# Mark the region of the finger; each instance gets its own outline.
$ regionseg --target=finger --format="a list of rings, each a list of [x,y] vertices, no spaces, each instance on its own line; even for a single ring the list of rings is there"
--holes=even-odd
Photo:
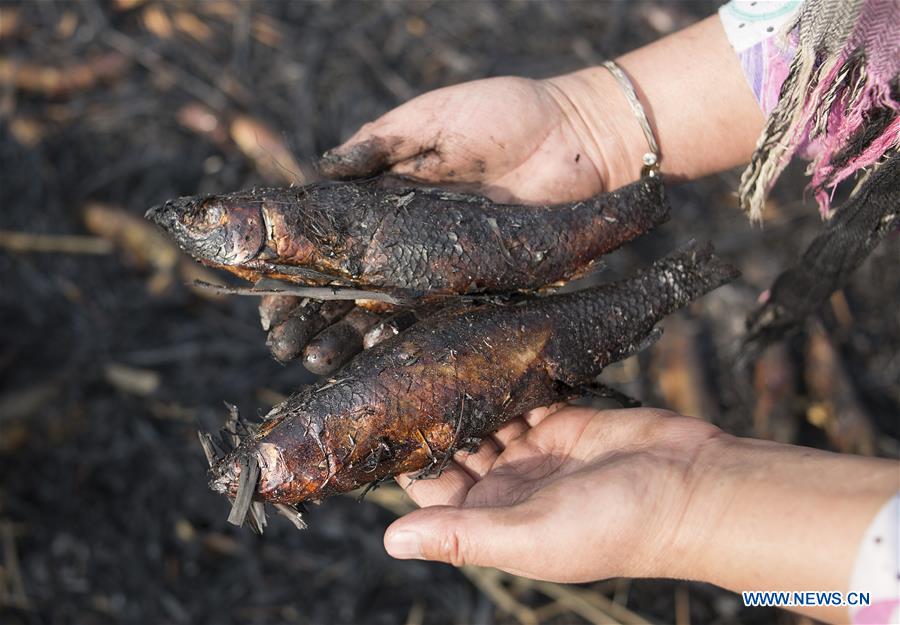
[[[421,507],[437,505],[461,505],[470,489],[475,484],[475,480],[461,467],[451,463],[440,476],[432,478],[414,479],[408,474],[397,476],[396,481],[407,493],[414,502]]]
[[[260,300],[258,308],[261,324],[264,331],[268,331],[287,320],[291,312],[295,309],[303,302],[303,298],[294,296],[280,295],[264,295]]]
[[[565,402],[557,402],[549,406],[536,408],[524,413],[522,417],[527,424],[532,428],[538,425],[548,417],[569,405]]]
[[[321,172],[329,178],[339,179],[367,177],[384,171],[394,164],[428,151],[435,146],[435,129],[438,125],[431,111],[433,105],[425,104],[421,96],[403,104],[363,127],[343,144],[325,153],[321,158],[318,165]],[[433,93],[427,97],[435,98]]]
[[[359,308],[354,308],[344,317],[323,330],[309,341],[304,349],[303,363],[307,370],[317,375],[326,375],[336,370],[363,350],[363,338],[367,331],[380,320],[380,316]]]
[[[523,545],[527,544],[528,525],[519,507],[490,507],[464,508],[445,506],[434,506],[415,511],[402,517],[389,526],[384,537],[385,548],[391,556],[400,559],[419,559],[446,562],[455,566],[472,565],[509,568],[524,558]]]
[[[297,357],[312,334],[307,325],[298,319],[290,319],[270,330],[266,340],[266,344],[272,356],[281,363],[287,362]]]
[[[506,423],[493,434],[492,437],[499,451],[503,451],[510,442],[528,431],[531,426],[521,417],[517,417]]]
[[[336,319],[348,313],[353,307],[353,302],[337,300],[325,302],[316,300],[306,300],[289,313],[287,320],[273,327],[269,332],[266,343],[273,357],[280,362],[287,362],[297,357],[313,337],[320,332]]]
[[[475,482],[480,481],[491,469],[499,455],[500,451],[492,439],[487,438],[482,441],[477,450],[473,451],[460,450],[454,454],[454,461],[466,471]]]
[[[318,163],[319,170],[326,177],[339,180],[344,179],[368,177],[386,170],[397,157],[394,150],[400,150],[401,154],[413,153],[410,149],[403,150],[403,146],[410,144],[399,137],[395,137],[388,139],[378,136],[373,136],[363,139],[359,139],[355,136],[346,143],[323,154]]]

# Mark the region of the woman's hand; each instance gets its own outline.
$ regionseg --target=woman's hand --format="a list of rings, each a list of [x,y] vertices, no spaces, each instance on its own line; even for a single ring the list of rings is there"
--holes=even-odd
[[[399,480],[422,509],[396,520],[385,533],[385,549],[395,557],[489,566],[528,577],[565,582],[581,582],[617,576],[686,578],[712,583],[732,590],[847,591],[861,537],[879,509],[900,489],[900,470],[896,461],[852,456],[730,436],[701,420],[648,408],[602,411],[581,407],[559,406],[535,411],[503,427],[474,454],[457,453],[454,463],[436,480]],[[848,617],[842,606],[797,608],[820,619],[839,621]]]
[[[619,141],[611,124],[598,129],[575,102],[582,99],[574,93],[578,82],[565,76],[549,80],[503,77],[474,81],[436,90],[417,97],[364,126],[344,144],[326,153],[319,163],[324,175],[335,178],[357,178],[387,171],[431,183],[455,184],[487,195],[497,201],[518,201],[538,203],[558,203],[590,197],[609,187],[610,167],[606,155]],[[603,108],[604,92],[594,93],[592,105]]]
[[[496,567],[526,577],[563,582],[582,582],[617,576],[658,576],[670,572],[669,561],[685,556],[684,523],[699,474],[706,466],[706,453],[724,433],[706,422],[655,409],[599,411],[585,407],[559,406],[529,413],[524,420],[505,425],[474,454],[458,453],[455,462],[438,479],[400,480],[410,496],[423,508],[396,521],[385,534],[385,546],[393,557],[438,560],[456,565],[471,564]]]
[[[461,183],[501,201],[513,199],[526,202],[553,203],[582,199],[605,190],[612,190],[637,179],[648,144],[619,84],[604,67],[593,67],[545,80],[505,77],[480,80],[440,89],[415,98],[366,125],[342,145],[325,154],[321,162],[323,173],[334,178],[358,177],[388,171],[438,183]],[[693,179],[747,162],[765,121],[716,14],[686,29],[616,59],[637,89],[662,153],[662,173],[672,178]]]

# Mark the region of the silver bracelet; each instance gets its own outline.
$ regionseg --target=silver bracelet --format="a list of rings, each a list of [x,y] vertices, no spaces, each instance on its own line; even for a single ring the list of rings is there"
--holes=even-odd
[[[658,145],[645,111],[628,76],[624,72],[614,61],[608,60],[602,64],[614,77],[620,85],[625,96],[646,138],[650,151],[643,155],[641,172],[642,176],[656,176],[659,172],[661,157]]]

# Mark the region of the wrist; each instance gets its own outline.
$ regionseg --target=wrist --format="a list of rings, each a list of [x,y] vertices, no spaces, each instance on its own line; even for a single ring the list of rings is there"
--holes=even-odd
[[[566,121],[577,135],[580,143],[600,175],[605,191],[614,190],[640,178],[643,156],[648,150],[647,141],[618,83],[608,70],[602,67],[593,67],[541,81],[560,108]]]
[[[764,117],[746,80],[739,60],[728,41],[718,15],[712,15],[683,30],[619,57],[616,61],[629,76],[648,116],[661,148],[662,173],[670,179],[691,180],[745,163],[749,160],[765,121]]]
[[[657,553],[657,561],[652,576],[659,577],[715,582],[709,572],[708,557],[711,550],[711,539],[715,536],[719,524],[723,522],[730,498],[736,496],[737,474],[724,471],[725,460],[739,442],[738,438],[719,430],[696,448],[681,472],[681,479],[676,483],[678,487],[669,507],[667,524],[664,530],[660,532],[654,548]]]
[[[688,487],[689,496],[680,518],[665,575],[702,581],[733,590],[804,590],[847,591],[860,542],[871,520],[900,486],[900,472],[895,461],[836,454],[823,451],[725,435],[711,441],[693,463],[694,475]],[[839,608],[808,610],[811,615],[831,619],[847,617]]]
[[[632,82],[660,148],[661,173],[669,179],[689,180],[742,164],[749,160],[765,120],[718,18],[714,15],[681,31],[617,58],[617,62]],[[595,157],[595,165],[602,174],[607,191],[638,179],[643,156],[648,150],[647,142],[619,84],[605,67],[594,67],[544,81],[566,116]]]

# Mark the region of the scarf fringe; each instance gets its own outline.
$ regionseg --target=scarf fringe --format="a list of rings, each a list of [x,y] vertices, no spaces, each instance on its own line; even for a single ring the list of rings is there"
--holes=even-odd
[[[900,107],[900,103],[892,99],[890,87],[886,85],[868,85],[846,109],[846,116],[840,117],[840,111],[831,117],[837,117],[835,125],[841,130],[824,138],[822,151],[809,166],[808,171],[811,176],[810,188],[813,192],[818,203],[823,217],[828,218],[831,214],[830,202],[836,187],[862,169],[876,166],[883,155],[890,150],[900,148],[900,117],[896,117],[881,134],[839,167],[832,164],[835,156],[853,135],[861,130],[865,122],[866,113],[875,108],[890,108],[896,110]]]
[[[739,192],[741,206],[755,222],[762,219],[765,199],[775,181],[801,146],[815,139],[818,151],[808,169],[812,177],[809,186],[818,202],[822,216],[827,218],[830,213],[830,201],[836,186],[863,168],[873,167],[888,150],[900,146],[900,120],[894,119],[883,132],[838,166],[833,163],[834,157],[846,147],[850,139],[864,127],[866,120],[875,109],[882,108],[898,111],[900,104],[892,95],[891,82],[897,76],[897,61],[887,62],[876,46],[884,45],[884,37],[897,37],[884,30],[885,24],[872,19],[873,15],[882,17],[886,7],[878,0],[870,0],[872,7],[865,5],[860,16],[862,27],[876,21],[877,26],[861,33],[858,27],[836,54],[828,54],[836,48],[834,41],[814,33],[810,42],[800,23],[799,46],[781,90],[779,102],[770,115],[750,163],[742,175]],[[807,0],[806,12],[831,0]],[[870,60],[873,51],[878,59]]]

